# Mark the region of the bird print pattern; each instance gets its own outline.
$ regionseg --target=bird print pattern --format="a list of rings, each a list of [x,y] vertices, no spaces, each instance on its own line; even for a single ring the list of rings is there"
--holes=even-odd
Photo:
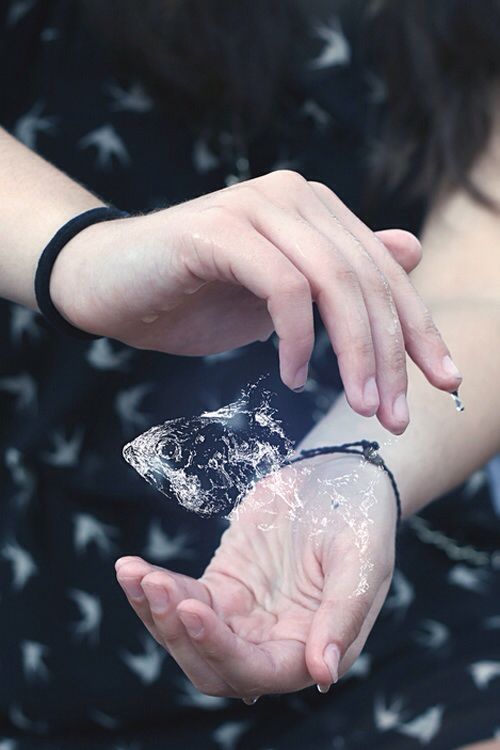
[[[195,688],[132,613],[114,579],[113,561],[122,554],[136,554],[189,575],[199,575],[212,555],[224,525],[219,520],[194,517],[148,487],[121,461],[121,446],[145,428],[166,419],[197,414],[235,400],[242,388],[265,373],[289,435],[297,441],[324,415],[340,390],[339,372],[326,334],[320,325],[307,389],[297,397],[280,384],[274,339],[218,355],[190,358],[135,351],[107,338],[89,342],[67,339],[52,331],[37,313],[0,301],[0,602],[0,639],[0,750],[160,750],[187,747],[203,750],[362,749],[451,750],[465,743],[500,735],[500,555],[500,519],[492,504],[500,485],[498,464],[423,511],[420,525],[404,524],[398,540],[397,567],[387,600],[362,655],[329,694],[321,695],[313,688],[292,696],[264,696],[251,708],[239,701],[204,695]],[[159,208],[220,188],[238,178],[237,158],[216,147],[218,140],[207,128],[188,129],[161,107],[142,81],[119,76],[104,53],[86,33],[76,3],[59,0],[9,0],[0,7],[0,64],[8,74],[0,107],[0,122],[15,136],[114,204],[132,212]],[[311,25],[312,53],[303,65],[290,115],[251,148],[247,167],[253,176],[287,164],[329,185],[360,213],[359,185],[364,174],[360,156],[365,137],[366,106],[385,97],[373,93],[375,77],[359,69],[357,53],[350,39],[351,21],[333,15]],[[409,217],[390,206],[379,217],[380,224],[412,227]],[[23,53],[40,75],[30,77]]]

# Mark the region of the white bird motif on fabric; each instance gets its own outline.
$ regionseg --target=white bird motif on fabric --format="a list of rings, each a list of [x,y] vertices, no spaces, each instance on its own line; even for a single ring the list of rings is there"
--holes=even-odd
[[[12,586],[15,590],[19,591],[23,589],[31,578],[38,573],[38,568],[31,554],[27,550],[22,548],[16,541],[11,541],[5,543],[0,552],[0,556],[12,565]]]
[[[75,638],[83,640],[86,639],[90,644],[97,645],[100,638],[100,629],[102,618],[102,606],[98,597],[81,590],[73,589],[68,592],[69,597],[74,601],[79,611],[80,619],[69,626]]]
[[[383,78],[382,78],[370,71],[368,71],[365,76],[369,91],[369,98],[372,103],[376,104],[380,104],[386,101],[388,93],[387,90],[387,86]]]
[[[244,347],[240,347],[211,355],[207,355],[203,357],[203,361],[205,365],[212,366],[218,364],[222,362],[227,362],[236,359],[240,357],[244,354]]]
[[[133,355],[132,350],[123,348],[115,349],[107,338],[100,338],[91,343],[87,352],[87,359],[91,366],[99,370],[123,370]]]
[[[144,550],[145,557],[160,561],[164,561],[174,559],[185,559],[193,557],[194,551],[188,547],[191,537],[186,533],[182,531],[178,531],[175,535],[169,536],[162,528],[159,520],[153,520],[149,528],[147,540]]]
[[[484,628],[489,629],[500,629],[500,615],[495,615],[489,617],[485,619],[483,624]]]
[[[200,137],[194,141],[192,155],[193,165],[197,172],[203,174],[219,167],[220,165],[220,161],[216,155],[211,151],[206,140]]]
[[[8,376],[0,379],[0,389],[16,397],[15,407],[17,411],[33,409],[37,406],[37,385],[33,377],[26,373],[22,373],[15,376]]]
[[[24,676],[28,682],[33,682],[37,680],[48,681],[50,678],[50,674],[44,660],[49,650],[47,645],[35,641],[25,640],[20,642],[21,658]]]
[[[42,328],[38,325],[41,319],[39,314],[28,308],[18,305],[13,304],[10,308],[11,316],[10,326],[11,338],[13,342],[17,345],[21,344],[24,338],[29,338],[36,339],[40,337],[42,333]]]
[[[332,119],[332,115],[321,107],[313,99],[307,99],[302,106],[302,113],[307,116],[311,117],[319,131],[324,130],[331,124]]]
[[[147,685],[151,684],[159,678],[166,654],[159,644],[146,634],[141,634],[141,640],[144,650],[140,653],[133,653],[126,651],[121,651],[121,658],[128,668],[136,674],[143,683]]]
[[[469,498],[474,497],[481,489],[486,483],[488,479],[487,473],[485,469],[480,469],[472,474],[467,480],[464,485],[463,492],[464,497]]]
[[[42,114],[45,106],[42,100],[38,100],[33,106],[30,111],[20,117],[15,124],[13,130],[14,136],[32,150],[36,150],[38,137],[40,133],[47,135],[56,135],[56,125],[57,119],[52,116],[43,116]]]
[[[367,677],[370,671],[371,665],[371,656],[367,653],[363,653],[358,657],[349,670],[346,676],[350,678],[351,677],[356,677],[363,678]]]
[[[211,711],[212,710],[219,710],[224,708],[228,705],[228,701],[225,697],[210,696],[200,692],[194,686],[187,678],[182,678],[178,701],[179,705]]]
[[[462,564],[456,564],[449,572],[447,578],[448,582],[461,587],[478,594],[486,593],[488,589],[488,585],[490,577],[488,571],[468,567]]]
[[[407,578],[403,574],[399,569],[395,569],[393,579],[389,595],[386,600],[384,607],[388,610],[397,612],[400,616],[404,616],[407,610],[414,600],[415,596],[414,588]]]
[[[104,523],[88,513],[80,513],[75,515],[73,519],[74,525],[74,546],[77,553],[80,554],[87,551],[89,545],[93,544],[104,556],[112,556],[116,547],[113,537],[118,536],[118,530],[114,527]]]
[[[500,515],[500,455],[496,455],[487,465],[485,470],[488,478],[493,504],[496,512]]]
[[[77,428],[72,436],[67,436],[61,431],[53,433],[51,437],[53,448],[43,454],[43,460],[48,464],[56,467],[67,468],[77,466],[83,441],[83,429]]]
[[[144,87],[140,82],[137,81],[130,84],[129,88],[127,89],[114,82],[107,85],[106,90],[112,99],[110,109],[114,111],[125,111],[141,113],[149,111],[153,109],[154,103],[152,98],[147,92]]]
[[[60,37],[60,33],[58,29],[51,27],[47,27],[41,31],[40,37],[41,41],[46,42],[50,42],[58,40]]]
[[[99,169],[108,170],[112,168],[114,160],[123,166],[128,165],[130,161],[130,156],[124,143],[113,126],[110,124],[106,124],[88,133],[77,142],[80,149],[95,148],[96,152],[96,165]]]
[[[151,392],[153,388],[151,384],[138,384],[127,389],[120,391],[117,395],[114,403],[115,409],[119,416],[125,431],[131,428],[142,428],[146,426],[148,422],[147,416],[139,411],[139,407],[140,403],[145,396]]]
[[[483,689],[488,687],[490,682],[494,679],[500,677],[500,661],[486,660],[482,660],[471,664],[468,669],[475,684],[478,689]]]
[[[5,451],[5,465],[10,472],[13,481],[18,488],[18,492],[14,495],[12,499],[19,509],[25,508],[33,496],[36,486],[36,476],[34,472],[25,465],[22,453],[17,448],[11,447]]]
[[[400,725],[397,729],[398,733],[418,740],[422,745],[426,745],[434,739],[440,730],[442,723],[442,717],[444,708],[441,704],[427,709],[424,713],[410,721]]]
[[[97,725],[102,727],[108,730],[113,730],[117,728],[121,725],[121,721],[99,710],[95,709],[89,712],[89,715],[92,721],[94,721]]]
[[[213,738],[222,750],[234,750],[238,741],[241,736],[251,724],[247,721],[229,721],[220,725],[213,733]]]
[[[8,10],[6,22],[9,27],[16,25],[23,17],[27,15],[36,4],[36,0],[17,0],[11,3]]]
[[[442,623],[431,619],[425,619],[420,624],[420,629],[414,633],[413,638],[420,646],[433,650],[440,648],[448,641],[450,635],[450,631],[448,627]]]
[[[324,46],[320,53],[310,64],[312,68],[318,69],[322,69],[335,66],[343,66],[348,64],[351,59],[351,50],[350,45],[342,29],[340,21],[338,17],[332,17],[329,23],[322,23],[316,26],[315,31],[316,35],[325,42]]]
[[[13,704],[9,709],[8,714],[10,721],[14,726],[23,731],[28,733],[45,734],[48,730],[48,725],[45,721],[33,720],[28,718],[19,704]]]
[[[403,720],[404,715],[402,711],[403,703],[403,698],[398,698],[392,701],[392,703],[388,703],[380,695],[375,698],[374,707],[374,722],[377,729],[382,732],[394,729],[400,725]]]

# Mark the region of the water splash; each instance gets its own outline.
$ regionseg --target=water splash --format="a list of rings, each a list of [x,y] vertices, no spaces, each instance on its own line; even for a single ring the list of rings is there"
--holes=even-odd
[[[259,382],[244,389],[238,400],[215,411],[207,411],[195,417],[173,419],[154,427],[140,435],[124,447],[123,456],[145,480],[169,498],[174,498],[181,506],[204,516],[227,512],[236,507],[256,481],[278,470],[291,456],[293,448],[291,440],[287,437],[271,403],[272,394],[261,386]]]
[[[260,381],[246,388],[235,402],[193,417],[169,420],[146,431],[124,447],[123,456],[145,480],[170,499],[176,500],[181,506],[203,516],[223,514],[232,521],[237,519],[240,512],[250,512],[260,531],[281,534],[284,528],[294,529],[292,533],[305,534],[310,543],[320,546],[327,535],[340,533],[348,527],[354,536],[354,544],[358,552],[359,569],[358,584],[351,596],[360,596],[369,589],[369,574],[374,566],[370,558],[370,529],[374,523],[370,513],[377,500],[376,486],[384,474],[381,470],[375,474],[360,471],[360,457],[343,456],[342,461],[332,465],[332,456],[323,456],[289,465],[290,459],[295,455],[292,441],[287,436],[272,402],[272,394],[262,386]]]

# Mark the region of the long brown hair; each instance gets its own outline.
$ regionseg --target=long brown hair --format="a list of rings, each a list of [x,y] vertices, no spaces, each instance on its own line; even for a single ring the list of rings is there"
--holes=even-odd
[[[378,186],[405,192],[412,198],[428,197],[441,187],[463,187],[479,200],[488,203],[488,199],[470,177],[471,168],[488,141],[491,132],[495,86],[500,76],[500,0],[331,0],[332,10],[356,15],[369,63],[379,70],[387,91],[387,104],[377,149],[374,153],[374,173]],[[124,63],[135,68],[162,90],[175,88],[181,96],[175,103],[183,102],[198,117],[228,122],[252,136],[279,114],[279,103],[293,75],[294,61],[301,59],[300,46],[308,42],[304,11],[310,12],[319,0],[309,3],[305,0],[79,0],[94,28],[104,35],[109,46]],[[325,0],[321,1],[323,11],[329,7]]]
[[[471,168],[487,144],[492,129],[497,89],[500,79],[500,0],[377,0],[373,13],[366,20],[370,27],[371,61],[378,66],[386,86],[387,96],[383,126],[375,161],[376,181],[392,190],[405,186],[409,195],[427,198],[439,189],[464,188],[479,201],[490,204],[490,200],[471,177]]]

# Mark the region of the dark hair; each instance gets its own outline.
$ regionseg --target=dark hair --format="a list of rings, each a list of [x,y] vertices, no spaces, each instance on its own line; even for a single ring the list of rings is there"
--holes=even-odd
[[[440,189],[462,187],[483,203],[492,203],[470,176],[472,166],[488,142],[492,126],[494,85],[500,76],[500,0],[331,0],[332,12],[344,8],[356,28],[364,21],[363,32],[370,64],[379,70],[387,88],[387,105],[378,145],[373,152],[373,173],[378,186],[405,191],[410,198],[427,198]],[[294,73],[292,61],[302,59],[301,46],[310,43],[309,27],[302,10],[313,12],[317,4],[328,11],[328,0],[315,0],[309,9],[307,0],[79,0],[92,24],[118,58],[164,92],[175,89],[182,95],[175,105],[183,103],[197,115],[194,119],[239,129],[246,138],[263,128],[278,112]]]
[[[491,134],[495,108],[495,85],[500,81],[500,0],[378,0],[370,4],[367,22],[370,26],[371,58],[380,69],[387,89],[387,104],[381,136],[374,163],[376,181],[392,190],[407,186],[410,196],[427,198],[440,190],[464,188],[477,200],[492,206],[492,201],[471,178],[471,168],[486,146]]]

